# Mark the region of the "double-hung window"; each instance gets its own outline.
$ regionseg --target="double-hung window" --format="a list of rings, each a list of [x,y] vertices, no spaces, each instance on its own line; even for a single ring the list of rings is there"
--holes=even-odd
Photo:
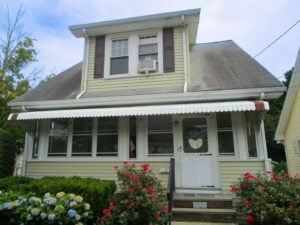
[[[64,119],[56,119],[50,121],[50,126],[49,141],[48,152],[48,156],[65,156],[67,155],[67,151],[68,131],[68,120]]]
[[[110,67],[110,73],[111,75],[124,74],[128,74],[128,65],[129,61],[128,50],[128,39],[120,39],[116,40],[112,40],[111,52]]]
[[[72,152],[72,156],[91,156],[92,152],[92,124],[93,120],[91,119],[75,119],[73,122],[73,131]]]
[[[217,116],[217,128],[218,134],[219,154],[221,155],[234,155],[234,148],[233,133],[232,128],[231,113],[227,112],[225,113],[218,113]]]
[[[98,121],[98,126],[97,145],[97,156],[117,156],[118,154],[118,118],[114,117],[110,118],[99,118]]]
[[[151,155],[172,155],[174,151],[173,150],[173,135],[172,116],[149,116],[148,119],[148,154]]]
[[[157,35],[150,35],[146,36],[143,36],[139,37],[139,50],[138,48],[139,54],[139,71],[141,72],[145,71],[146,72],[154,72],[158,71],[158,40]]]

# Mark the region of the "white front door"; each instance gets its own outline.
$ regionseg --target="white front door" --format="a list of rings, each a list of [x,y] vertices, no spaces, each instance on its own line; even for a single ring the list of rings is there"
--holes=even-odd
[[[212,152],[210,146],[210,139],[209,135],[208,122],[206,117],[180,117],[179,127],[181,131],[181,137],[177,144],[179,144],[177,149],[176,156],[177,163],[179,164],[177,172],[179,172],[181,176],[181,182],[180,187],[185,188],[199,189],[204,188],[213,188],[215,187],[214,183],[213,160]]]

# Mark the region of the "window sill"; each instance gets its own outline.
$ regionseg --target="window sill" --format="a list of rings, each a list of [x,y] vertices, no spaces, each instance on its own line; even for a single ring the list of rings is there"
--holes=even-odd
[[[105,80],[116,79],[129,78],[144,77],[160,76],[166,75],[163,73],[152,73],[150,74],[131,74],[133,75],[128,74],[112,75],[108,75],[103,78]]]

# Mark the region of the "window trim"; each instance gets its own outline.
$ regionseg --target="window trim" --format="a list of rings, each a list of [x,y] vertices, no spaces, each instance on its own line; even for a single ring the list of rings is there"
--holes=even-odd
[[[151,29],[147,31],[124,32],[126,33],[109,34],[105,36],[105,49],[104,70],[104,74],[103,78],[106,79],[122,78],[137,77],[149,76],[158,75],[163,75],[163,44],[162,29]],[[149,36],[152,35],[157,35],[158,45],[158,71],[154,73],[146,74],[142,74],[138,73],[139,51],[138,53],[139,45],[139,37]],[[128,39],[128,74],[124,74],[110,75],[110,63],[111,55],[112,41],[120,39]]]

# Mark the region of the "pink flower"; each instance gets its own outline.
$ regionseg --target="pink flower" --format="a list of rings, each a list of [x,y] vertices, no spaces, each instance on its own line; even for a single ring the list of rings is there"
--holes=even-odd
[[[253,220],[254,220],[252,215],[246,215],[246,221],[249,222],[253,222]]]
[[[155,217],[157,220],[160,220],[161,217],[160,214],[156,214]]]
[[[150,164],[146,163],[145,163],[141,165],[141,167],[145,172],[149,170],[149,168]]]
[[[102,216],[101,219],[103,222],[105,220],[105,216]]]
[[[290,176],[288,172],[285,172],[284,175],[285,177],[289,177]]]
[[[249,203],[250,202],[246,199],[243,201],[244,205],[248,205]]]
[[[112,168],[117,169],[120,167],[117,165],[116,165]]]
[[[133,206],[131,207],[135,206],[136,203],[133,201],[131,201],[130,204],[130,206]]]
[[[149,188],[149,190],[153,191],[156,187],[154,185],[150,185]]]
[[[236,192],[237,188],[236,186],[232,186],[231,189],[232,192]]]
[[[252,173],[248,172],[244,173],[244,178],[247,179],[254,179],[255,177]]]
[[[134,167],[137,165],[134,163],[132,163],[131,166]]]
[[[129,177],[130,175],[128,171],[126,171],[125,174],[126,177]]]
[[[110,209],[108,208],[104,209],[103,208],[103,213],[107,216],[109,216],[111,213]]]
[[[168,211],[168,207],[164,207],[163,209],[164,213],[167,213]]]
[[[133,188],[129,188],[129,192],[132,193],[136,192],[135,191],[135,189]]]
[[[271,178],[271,180],[276,180],[274,181],[279,180],[279,176],[277,175],[273,175]]]
[[[147,191],[147,189],[146,188],[142,188],[142,192],[146,193]]]
[[[128,164],[128,161],[123,161],[123,164],[126,165]]]

